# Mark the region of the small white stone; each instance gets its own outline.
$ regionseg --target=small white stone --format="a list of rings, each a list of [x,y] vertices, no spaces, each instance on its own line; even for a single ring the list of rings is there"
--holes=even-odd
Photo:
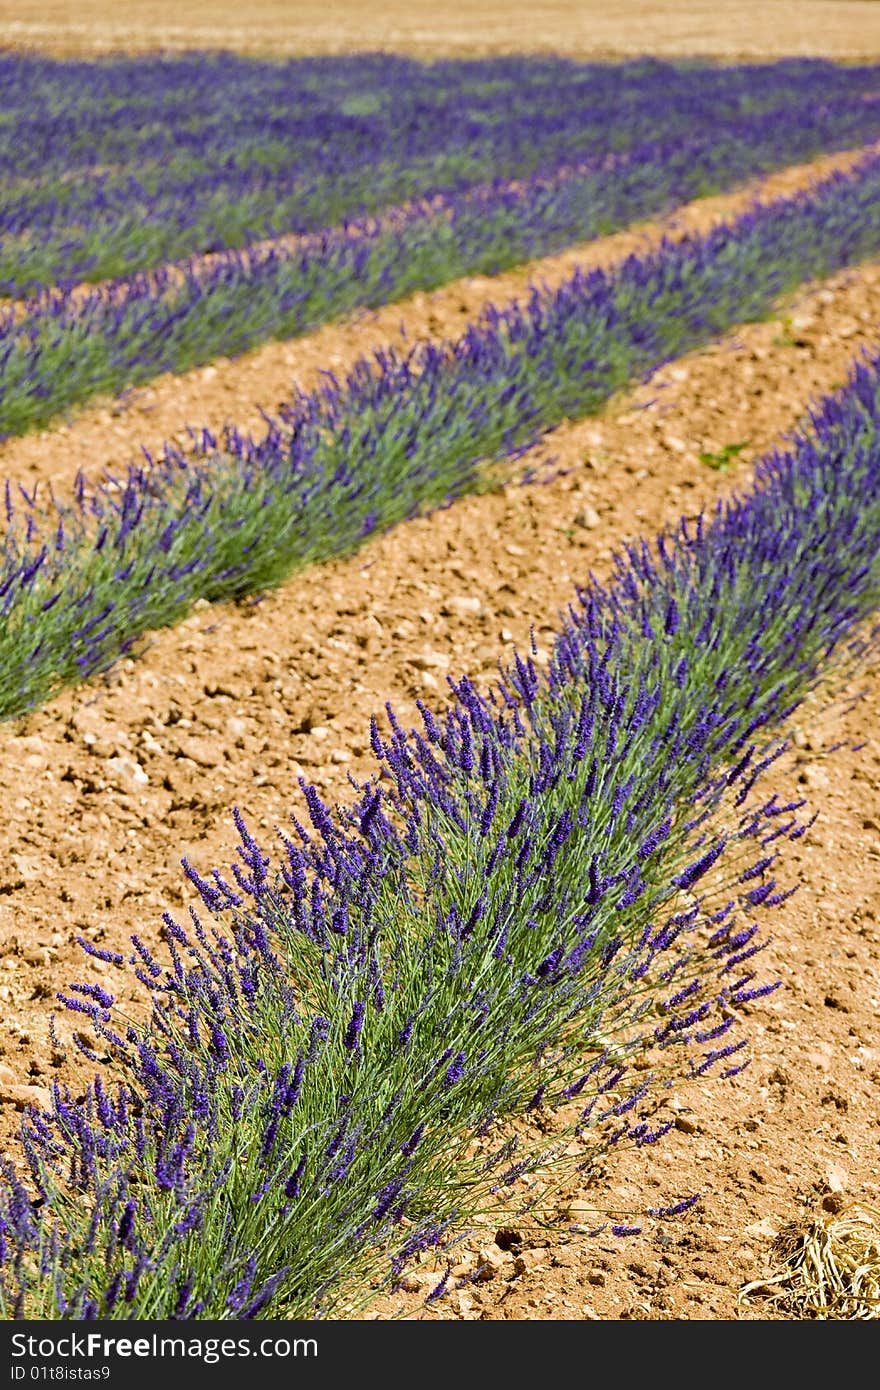
[[[482,602],[477,596],[451,596],[443,602],[440,611],[444,616],[456,616],[461,617],[478,615],[482,610]]]
[[[409,658],[409,663],[418,670],[423,671],[445,669],[450,665],[450,658],[444,653],[425,649],[422,653],[417,653]]]
[[[142,766],[132,758],[126,757],[113,757],[108,759],[105,766],[108,781],[119,790],[126,792],[138,791],[149,783],[149,777]]]

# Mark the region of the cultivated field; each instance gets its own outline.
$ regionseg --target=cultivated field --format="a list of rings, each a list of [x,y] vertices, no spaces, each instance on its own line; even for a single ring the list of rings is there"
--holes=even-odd
[[[1,7],[5,122],[0,128],[0,450],[6,507],[0,583],[0,789],[8,806],[0,860],[0,1131],[6,1151],[0,1301],[4,1317],[627,1319],[876,1318],[880,1313],[877,983],[880,899],[880,492],[880,6],[832,2],[751,6],[554,6],[445,9],[259,6],[245,36],[197,5]],[[824,1288],[805,1262],[824,1239],[863,1273]],[[68,66],[41,56],[116,56]]]
[[[231,6],[218,7],[207,0],[126,0],[124,7],[109,6],[105,0],[50,0],[43,4],[2,2],[0,16],[6,42],[65,55],[214,48],[271,56],[389,50],[424,58],[528,52],[565,54],[573,57],[680,56],[769,58],[793,54],[845,59],[876,57],[878,40],[877,0],[746,0],[724,5],[696,0],[620,0],[611,7],[600,0],[520,0],[476,6],[465,0],[453,0],[440,8],[422,1],[365,6],[360,0],[335,0],[331,5],[305,0],[293,6],[285,0],[255,0],[248,8],[246,25]]]

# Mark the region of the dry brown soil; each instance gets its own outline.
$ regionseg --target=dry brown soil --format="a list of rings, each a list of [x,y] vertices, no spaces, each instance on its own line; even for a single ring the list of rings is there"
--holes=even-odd
[[[382,6],[353,0],[253,0],[245,7],[218,4],[213,0],[59,0],[1,0],[0,31],[3,44],[39,48],[61,55],[213,47],[265,55],[393,50],[420,57],[485,55],[490,53],[555,52],[578,57],[629,57],[643,54],[770,58],[784,54],[849,59],[874,57],[880,49],[880,12],[874,0],[675,0],[505,0],[449,0],[442,6],[426,0],[383,0]]]

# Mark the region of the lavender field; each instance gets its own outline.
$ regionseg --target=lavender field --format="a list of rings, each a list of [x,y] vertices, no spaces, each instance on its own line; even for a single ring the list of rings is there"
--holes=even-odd
[[[33,436],[52,461],[51,484],[4,470],[5,542],[0,568],[0,705],[11,810],[0,902],[7,1035],[1,1041],[0,1309],[5,1319],[216,1320],[514,1316],[615,1317],[540,1281],[551,1231],[591,1299],[626,1258],[647,1288],[625,1316],[736,1316],[737,1267],[721,1270],[719,1303],[665,1293],[659,1254],[707,1230],[706,1159],[675,1149],[701,1133],[692,1107],[765,1097],[793,1086],[785,1055],[766,1068],[768,1037],[795,987],[773,944],[796,924],[807,944],[808,861],[824,786],[803,749],[865,782],[851,809],[871,834],[874,735],[819,739],[810,724],[851,709],[877,665],[880,414],[876,268],[880,243],[878,66],[793,58],[746,65],[644,58],[616,64],[518,56],[429,62],[380,54],[267,61],[216,53],[64,60],[8,51],[0,59],[6,102],[0,127],[0,451]],[[867,876],[851,891],[866,987],[843,1004],[842,963],[804,977],[862,1060],[845,1106],[829,1061],[812,1102],[850,1116],[852,1171],[825,1189],[793,1134],[775,1150],[805,1211],[848,1186],[868,1204],[877,1191],[868,1153],[876,883]],[[205,413],[160,447],[125,414],[140,392],[174,393],[175,382],[204,381]],[[301,352],[336,324],[350,355],[328,359],[316,387],[266,395],[258,353]],[[772,1317],[878,1317],[873,1285],[819,1305],[776,1300]],[[209,397],[216,362],[239,374],[264,426],[255,433]],[[652,218],[654,240],[606,265],[590,262],[593,247]],[[98,417],[109,441],[85,469],[65,464],[68,439]],[[403,338],[360,350],[371,312],[399,306]],[[701,230],[680,230],[682,207],[710,197],[741,198]],[[712,420],[675,415],[674,389],[693,376]],[[759,200],[760,179],[797,166],[799,185]],[[431,315],[446,295],[462,301],[458,331]],[[562,251],[582,260],[551,286],[542,273]],[[491,285],[511,270],[523,288],[515,303]]]

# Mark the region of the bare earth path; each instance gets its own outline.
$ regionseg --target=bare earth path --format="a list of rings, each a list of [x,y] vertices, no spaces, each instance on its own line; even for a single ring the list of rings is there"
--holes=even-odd
[[[233,360],[218,357],[209,365],[177,375],[168,374],[114,398],[101,398],[71,413],[68,420],[25,436],[0,442],[0,476],[12,477],[30,487],[35,483],[70,484],[79,469],[92,476],[123,469],[130,461],[142,462],[141,445],[156,456],[168,440],[186,448],[190,438],[188,428],[208,428],[217,435],[228,422],[260,437],[266,430],[261,410],[271,413],[297,389],[312,390],[327,369],[342,377],[361,356],[390,345],[411,346],[420,340],[454,338],[490,304],[499,309],[527,297],[534,285],[554,289],[580,269],[611,268],[632,254],[646,255],[663,240],[704,233],[721,222],[734,220],[751,206],[796,194],[836,171],[847,171],[870,147],[827,155],[809,163],[792,166],[724,195],[700,199],[674,210],[667,218],[636,224],[631,228],[524,265],[494,277],[470,277],[376,310],[363,312],[288,342],[271,342]]]
[[[36,46],[59,55],[91,55],[116,52],[210,47],[271,56],[389,49],[426,59],[441,54],[456,57],[522,52],[557,52],[573,57],[692,56],[766,59],[784,55],[813,55],[841,59],[872,58],[880,49],[880,11],[873,0],[737,0],[737,4],[698,0],[532,0],[452,0],[441,6],[422,0],[383,0],[381,7],[358,0],[297,0],[252,0],[246,11],[201,0],[127,0],[123,6],[103,0],[1,0],[0,31],[6,44]]]

